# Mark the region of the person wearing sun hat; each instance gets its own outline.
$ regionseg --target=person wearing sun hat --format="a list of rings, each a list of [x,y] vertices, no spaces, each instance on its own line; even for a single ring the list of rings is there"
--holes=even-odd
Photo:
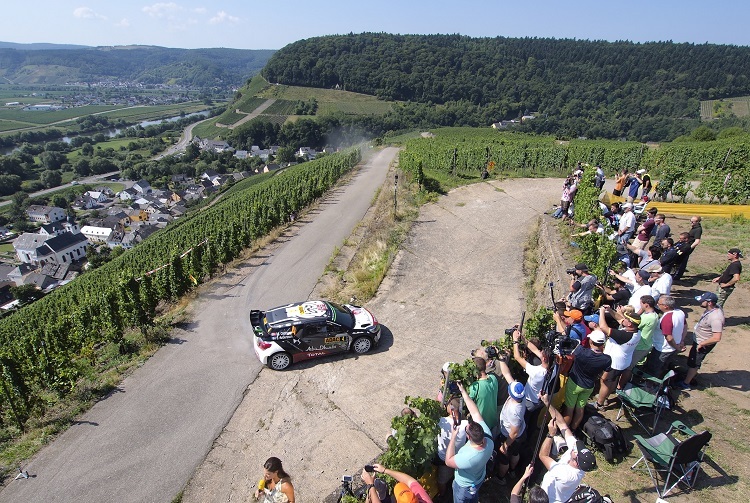
[[[688,356],[688,370],[683,382],[677,383],[682,390],[689,390],[692,381],[695,377],[705,357],[713,350],[717,343],[721,341],[725,320],[722,308],[718,305],[719,297],[711,292],[705,292],[695,298],[705,310],[694,328],[694,340]]]
[[[727,257],[730,263],[722,274],[711,281],[717,283],[719,287],[718,299],[717,306],[722,308],[727,299],[734,290],[736,283],[740,280],[740,276],[742,271],[742,266],[740,259],[744,257],[740,249],[736,248],[730,248],[727,253]]]

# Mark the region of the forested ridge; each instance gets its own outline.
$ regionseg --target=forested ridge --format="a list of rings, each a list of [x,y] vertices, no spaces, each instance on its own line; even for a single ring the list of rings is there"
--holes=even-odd
[[[217,48],[205,49],[179,49],[150,46],[118,46],[114,47],[98,47],[60,50],[56,49],[26,50],[0,47],[0,74],[10,82],[23,84],[46,83],[64,83],[68,81],[93,82],[112,79],[150,84],[164,84],[169,83],[195,87],[205,87],[219,85],[239,85],[260,71],[274,52],[270,50],[248,50]]]
[[[474,108],[474,116],[496,121],[514,118],[528,112],[539,112],[542,120],[530,127],[540,132],[583,134],[593,137],[627,137],[633,139],[670,139],[694,127],[699,117],[699,100],[750,94],[750,47],[662,42],[642,43],[536,38],[474,38],[457,35],[395,35],[380,33],[366,33],[320,37],[301,40],[285,47],[272,56],[262,73],[269,82],[327,88],[338,85],[347,90],[376,95],[384,99],[441,104],[452,110],[459,103]],[[459,123],[442,125],[473,125],[469,117]]]

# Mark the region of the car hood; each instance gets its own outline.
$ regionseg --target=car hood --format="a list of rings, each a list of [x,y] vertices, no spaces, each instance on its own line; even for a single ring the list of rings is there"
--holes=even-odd
[[[347,304],[346,307],[350,309],[355,319],[355,329],[365,329],[373,325],[377,325],[378,323],[375,317],[367,309],[357,306]]]

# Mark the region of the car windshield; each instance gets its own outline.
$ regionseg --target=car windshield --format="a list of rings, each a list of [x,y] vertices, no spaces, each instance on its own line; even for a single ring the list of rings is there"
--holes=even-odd
[[[327,304],[331,307],[331,321],[345,327],[350,328],[354,328],[355,322],[354,317],[350,310],[346,307],[335,303],[328,302]]]

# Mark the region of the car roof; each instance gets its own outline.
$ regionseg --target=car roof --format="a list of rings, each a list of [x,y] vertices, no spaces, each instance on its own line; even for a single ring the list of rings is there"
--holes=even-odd
[[[268,310],[265,314],[267,325],[274,327],[278,327],[302,324],[312,322],[323,322],[329,320],[331,311],[329,306],[324,301],[305,301],[278,307]]]

